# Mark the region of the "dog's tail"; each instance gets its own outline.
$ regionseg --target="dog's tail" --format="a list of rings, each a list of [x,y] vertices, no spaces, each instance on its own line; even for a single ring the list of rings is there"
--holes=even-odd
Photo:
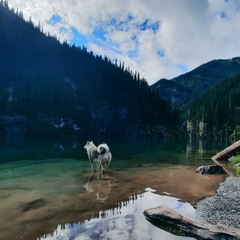
[[[97,148],[98,153],[102,154],[109,153],[110,149],[109,151],[109,148],[107,144],[100,144]]]

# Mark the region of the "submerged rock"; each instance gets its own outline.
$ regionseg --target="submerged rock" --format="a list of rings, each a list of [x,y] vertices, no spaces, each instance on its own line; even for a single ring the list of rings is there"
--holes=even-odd
[[[201,166],[196,169],[196,172],[198,172],[202,174],[224,174],[225,172],[223,168],[221,167],[223,166],[215,165],[210,165],[206,166]]]
[[[19,206],[24,212],[27,211],[35,209],[37,209],[44,206],[45,204],[46,206],[46,201],[44,199],[40,198],[40,199],[35,200],[28,203],[22,204]]]

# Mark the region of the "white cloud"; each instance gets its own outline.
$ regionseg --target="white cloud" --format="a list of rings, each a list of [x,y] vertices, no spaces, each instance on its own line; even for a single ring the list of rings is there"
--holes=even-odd
[[[172,78],[213,59],[226,58],[231,58],[236,56],[240,56],[240,30],[239,26],[240,18],[240,1],[236,0],[200,0],[147,0],[60,0],[9,0],[9,5],[22,11],[27,20],[31,16],[32,21],[36,24],[40,22],[45,31],[57,36],[61,40],[67,40],[70,42],[73,35],[71,31],[72,27],[76,28],[80,34],[84,35],[89,39],[88,48],[98,54],[106,55],[112,59],[117,59],[125,62],[125,66],[130,66],[133,71],[137,71],[151,84],[162,78]],[[54,14],[59,16],[62,20],[53,25],[47,24]]]

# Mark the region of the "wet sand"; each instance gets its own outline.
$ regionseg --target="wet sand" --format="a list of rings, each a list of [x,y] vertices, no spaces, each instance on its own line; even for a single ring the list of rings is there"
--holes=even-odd
[[[195,172],[195,167],[163,165],[159,164],[149,165],[136,165],[126,170],[118,169],[111,169],[109,173],[104,175],[102,180],[99,180],[96,175],[87,170],[77,174],[78,169],[71,168],[74,173],[74,179],[70,173],[61,172],[66,175],[62,179],[60,174],[54,179],[50,176],[47,178],[36,178],[34,184],[29,183],[29,179],[19,178],[8,187],[0,186],[0,223],[0,239],[36,239],[46,234],[52,234],[59,224],[63,225],[69,223],[83,222],[99,216],[100,213],[104,219],[104,211],[111,209],[121,209],[121,204],[127,204],[130,199],[134,199],[138,195],[144,193],[146,188],[154,189],[156,194],[176,197],[193,205],[198,201],[205,197],[214,195],[219,184],[224,181],[227,175],[201,175]]]

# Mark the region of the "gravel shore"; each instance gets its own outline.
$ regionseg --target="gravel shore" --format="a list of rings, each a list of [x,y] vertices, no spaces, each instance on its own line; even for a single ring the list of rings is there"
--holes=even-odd
[[[240,177],[229,177],[222,183],[220,185],[215,196],[208,197],[197,203],[196,208],[196,216],[198,221],[205,222],[212,224],[220,223],[232,228],[240,229]]]

